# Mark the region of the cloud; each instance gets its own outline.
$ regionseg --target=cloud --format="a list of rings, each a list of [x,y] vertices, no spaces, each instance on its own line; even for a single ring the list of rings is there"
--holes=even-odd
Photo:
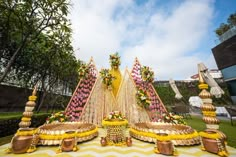
[[[82,0],[78,1],[74,0],[70,18],[72,22],[73,36],[73,45],[75,49],[80,49],[76,51],[76,57],[81,59],[87,62],[92,55],[98,68],[105,67],[109,68],[109,54],[118,51],[122,59],[122,64],[121,68],[127,67],[131,68],[135,57],[138,57],[142,65],[150,66],[155,72],[156,79],[167,79],[171,78],[178,79],[184,79],[189,77],[197,72],[197,63],[202,62],[209,62],[211,66],[215,66],[212,55],[213,54],[201,55],[205,52],[201,52],[201,43],[208,34],[209,29],[214,10],[212,1],[183,1],[177,4],[169,4],[171,9],[165,12],[167,4],[163,5],[160,1],[149,1],[140,5],[131,0],[122,1],[116,0],[109,1],[105,0]]]

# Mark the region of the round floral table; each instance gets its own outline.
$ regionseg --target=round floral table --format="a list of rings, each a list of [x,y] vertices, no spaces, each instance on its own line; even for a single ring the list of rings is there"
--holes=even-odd
[[[117,146],[122,145],[126,145],[125,129],[128,124],[128,121],[125,119],[119,120],[121,119],[114,119],[110,120],[103,120],[102,122],[102,126],[106,128],[107,132],[106,139],[107,145],[115,145]]]

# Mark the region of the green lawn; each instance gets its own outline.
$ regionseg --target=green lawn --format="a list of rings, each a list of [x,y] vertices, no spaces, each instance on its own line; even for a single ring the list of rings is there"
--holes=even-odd
[[[231,126],[230,120],[220,120],[220,126],[219,130],[223,132],[227,137],[227,142],[229,146],[236,148],[236,122],[234,122],[234,126]],[[192,116],[192,119],[185,120],[189,126],[190,126],[198,131],[202,131],[206,129],[206,125],[205,124],[202,120],[201,117],[196,116]]]

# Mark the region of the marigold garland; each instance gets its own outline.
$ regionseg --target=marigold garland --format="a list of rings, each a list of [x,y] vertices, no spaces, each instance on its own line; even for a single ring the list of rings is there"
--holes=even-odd
[[[168,136],[164,136],[149,132],[145,132],[133,129],[134,128],[130,128],[130,132],[131,132],[137,135],[141,136],[154,138],[160,141],[175,140],[191,139],[199,136],[198,132],[196,131],[192,132],[194,133],[188,134],[180,134],[182,135],[176,134],[169,134]]]
[[[28,100],[31,101],[35,101],[37,98],[37,96],[29,96]]]
[[[216,112],[214,111],[202,111],[203,115],[206,116],[212,117],[216,117]]]
[[[31,117],[23,117],[22,116],[21,121],[27,122],[31,120]]]
[[[29,136],[33,135],[38,132],[38,129],[33,129],[35,130],[17,130],[16,135],[21,136]]]
[[[201,84],[197,86],[199,87],[197,88],[202,89],[207,89],[208,88],[208,84]]]
[[[40,139],[47,140],[59,140],[63,139],[76,137],[80,138],[84,137],[89,136],[96,133],[97,131],[98,133],[98,129],[97,127],[93,130],[92,130],[84,132],[80,133],[82,132],[76,133],[77,132],[70,134],[66,134],[66,133],[59,135],[54,134],[54,135],[45,134],[41,134],[39,135]]]
[[[201,137],[213,139],[217,139],[221,138],[220,134],[216,133],[211,133],[203,132],[199,132],[199,134]]]
[[[129,122],[125,119],[123,120],[115,121],[103,120],[102,123],[103,126],[116,126],[127,125],[128,123]]]

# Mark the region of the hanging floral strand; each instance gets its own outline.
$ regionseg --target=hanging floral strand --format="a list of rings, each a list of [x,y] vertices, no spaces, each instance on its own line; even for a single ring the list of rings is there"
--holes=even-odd
[[[102,78],[103,82],[106,86],[110,88],[111,86],[112,88],[112,81],[116,78],[109,73],[109,69],[102,69],[100,72],[100,74]]]

